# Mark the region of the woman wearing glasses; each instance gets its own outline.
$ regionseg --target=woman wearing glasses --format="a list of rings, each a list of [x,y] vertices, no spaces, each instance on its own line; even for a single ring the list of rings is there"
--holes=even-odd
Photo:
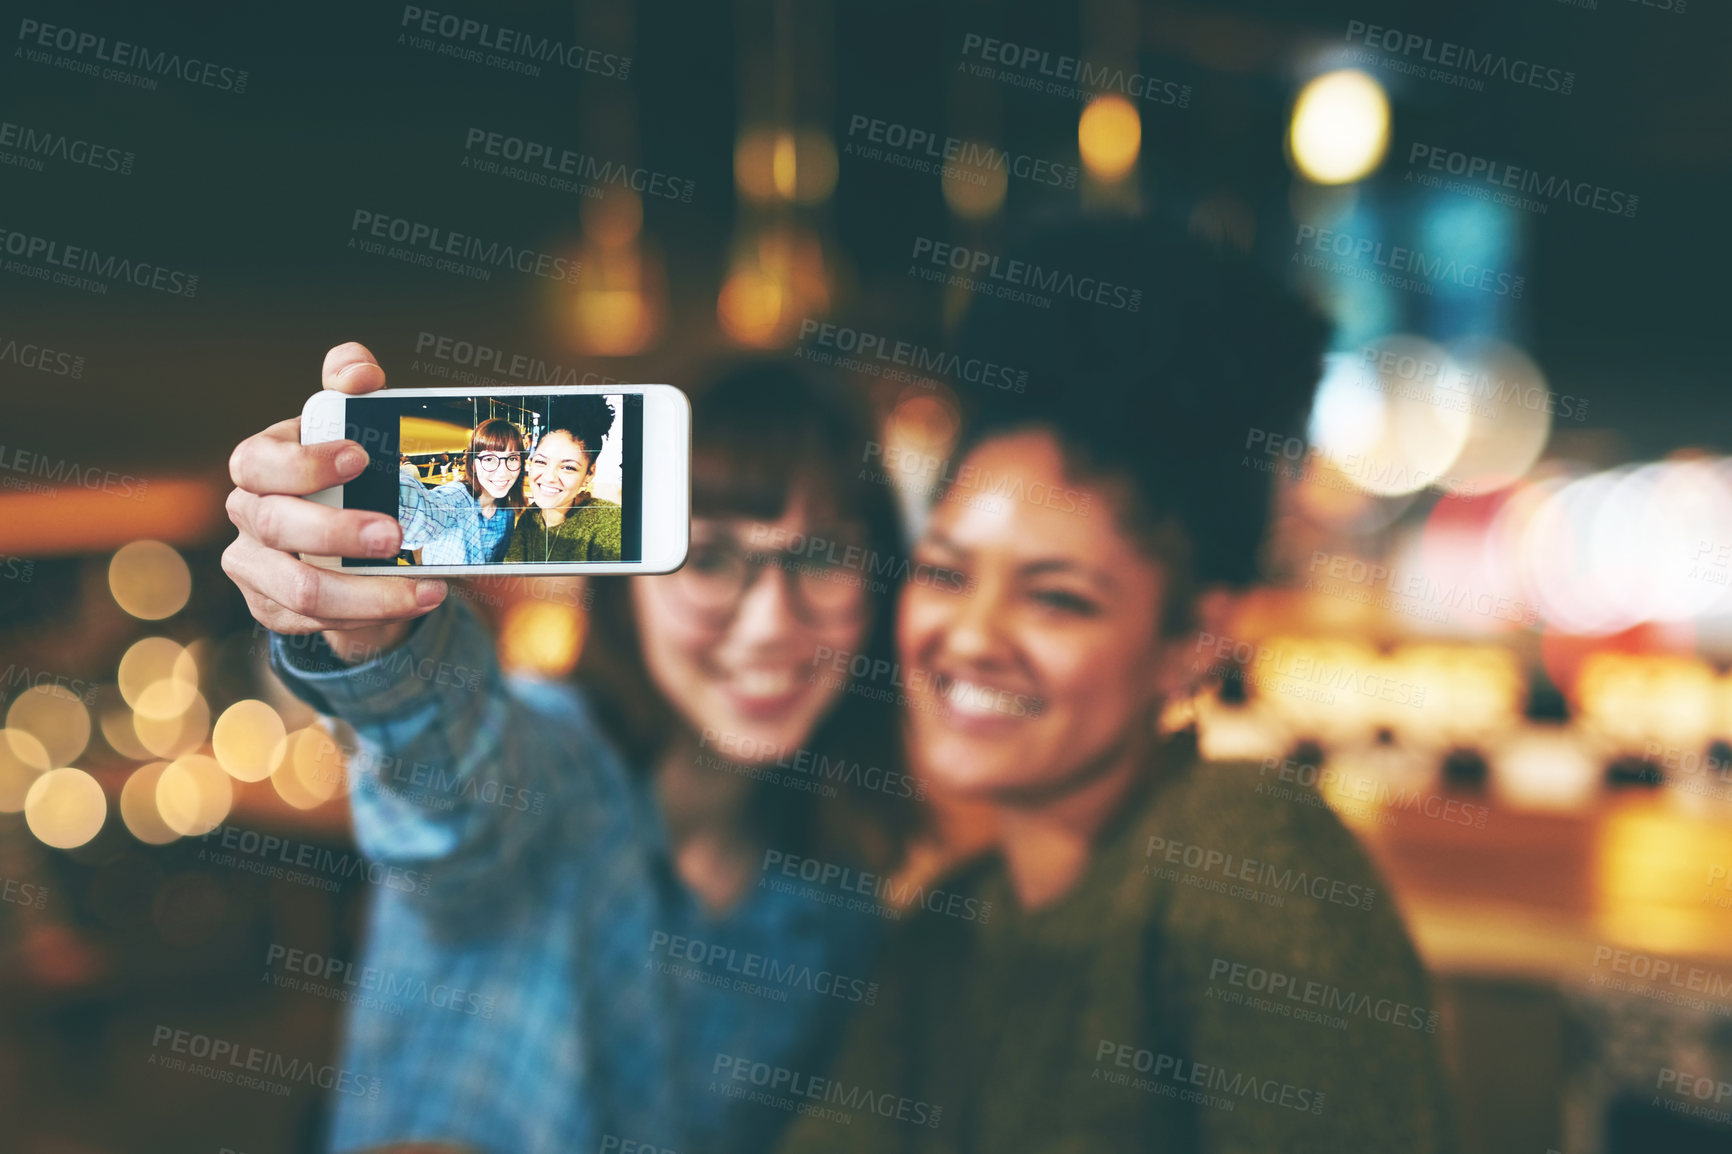
[[[857,546],[836,556],[892,557],[901,542],[891,493],[849,467],[873,434],[868,420],[785,365],[736,370],[693,396],[692,563],[673,575],[599,580],[574,685],[505,679],[488,632],[461,603],[443,604],[443,581],[349,575],[302,565],[295,550],[388,556],[398,549],[396,521],[363,511],[330,509],[293,497],[344,482],[365,466],[353,443],[301,446],[293,420],[251,438],[234,453],[230,514],[242,531],[223,561],[257,618],[275,631],[272,665],[295,694],[354,728],[351,807],[361,851],[415,885],[378,887],[364,963],[390,985],[350,1011],[342,1068],[377,1079],[377,1099],[337,1095],[331,1149],[346,1151],[408,1140],[456,1142],[503,1154],[631,1149],[763,1152],[795,1115],[717,1068],[822,1070],[845,1017],[872,995],[866,978],[885,924],[866,894],[841,904],[790,883],[766,863],[813,861],[876,870],[891,865],[916,794],[898,756],[894,713],[842,680],[809,677],[822,653],[850,652],[888,663],[890,593],[762,547],[817,537]],[[347,344],[326,356],[325,386],[356,394],[380,388],[385,375],[365,348]],[[461,667],[475,677],[430,676]]]
[[[590,491],[603,442],[616,417],[606,398],[594,395],[550,397],[548,428],[541,435],[528,461],[525,490],[533,506],[520,519],[515,537],[505,553],[506,562],[596,562],[621,560],[621,506],[597,497]]]
[[[428,490],[411,464],[400,468],[398,515],[404,549],[420,549],[422,565],[497,564],[505,557],[522,495],[523,439],[517,427],[507,420],[495,418],[482,422],[471,433],[466,460],[468,465],[465,477]]]

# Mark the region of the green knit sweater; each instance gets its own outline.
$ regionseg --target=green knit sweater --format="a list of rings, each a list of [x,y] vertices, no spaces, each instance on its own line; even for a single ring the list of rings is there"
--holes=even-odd
[[[504,562],[553,563],[620,561],[622,551],[622,508],[616,503],[592,497],[569,510],[559,525],[549,529],[544,522],[541,508],[528,508],[518,520],[504,558]]]
[[[1180,764],[1155,772],[1103,833],[1085,876],[1058,903],[1032,912],[1019,908],[1001,859],[991,858],[921,894],[922,911],[898,926],[879,968],[877,1003],[859,1007],[829,1081],[801,1085],[781,1154],[1010,1154],[1094,1154],[1111,1151],[1431,1154],[1454,1149],[1454,1124],[1440,1058],[1437,1005],[1395,909],[1365,853],[1315,793],[1275,785],[1254,766],[1199,763],[1187,748]]]

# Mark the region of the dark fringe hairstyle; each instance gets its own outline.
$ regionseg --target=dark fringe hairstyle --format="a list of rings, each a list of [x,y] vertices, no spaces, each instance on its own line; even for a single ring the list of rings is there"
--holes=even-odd
[[[691,392],[693,410],[692,511],[694,518],[780,519],[796,491],[803,491],[814,531],[833,521],[858,524],[874,557],[900,556],[904,545],[892,490],[861,478],[860,462],[868,442],[876,439],[875,426],[861,400],[785,359],[737,362]],[[643,660],[626,578],[591,578],[595,592],[587,637],[575,676],[596,696],[600,721],[634,766],[647,769],[683,723],[652,681]],[[781,843],[813,853],[830,852],[880,867],[894,864],[919,817],[918,800],[840,783],[835,799],[761,782],[755,788],[753,811]],[[877,768],[908,782],[896,705],[845,691],[807,741],[814,754]],[[872,622],[861,650],[869,659],[892,662],[896,588],[868,594]]]

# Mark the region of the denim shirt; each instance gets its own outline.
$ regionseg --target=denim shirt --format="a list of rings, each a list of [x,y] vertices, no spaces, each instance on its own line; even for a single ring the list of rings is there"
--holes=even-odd
[[[517,510],[497,505],[491,517],[483,518],[479,502],[463,481],[452,481],[432,489],[425,488],[413,468],[403,467],[399,473],[398,515],[405,548],[421,548],[423,565],[487,564],[500,562],[507,553]]]
[[[363,855],[418,884],[376,886],[362,971],[378,980],[350,1005],[341,1066],[355,1076],[377,1079],[377,1097],[335,1094],[330,1150],[347,1151],[391,1141],[444,1139],[503,1154],[567,1154],[643,1145],[682,1153],[766,1151],[794,1116],[790,1099],[770,1099],[735,1073],[753,1062],[808,1075],[821,1073],[871,969],[885,922],[873,913],[848,911],[761,880],[726,915],[711,916],[676,877],[647,773],[632,771],[598,727],[583,692],[570,684],[503,677],[487,630],[463,607],[447,603],[422,620],[404,645],[358,666],[341,667],[321,640],[272,638],[272,666],[296,695],[354,731],[348,769],[355,836]]]

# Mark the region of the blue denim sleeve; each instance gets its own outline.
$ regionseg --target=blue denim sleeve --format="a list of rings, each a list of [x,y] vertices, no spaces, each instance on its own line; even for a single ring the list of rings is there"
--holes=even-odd
[[[621,794],[616,757],[608,756],[582,697],[570,685],[505,677],[498,664],[491,635],[467,608],[449,601],[422,619],[402,645],[353,666],[339,663],[321,638],[272,636],[271,665],[290,690],[320,712],[345,724],[353,733],[352,747],[345,741],[356,840],[367,858],[430,874],[438,884],[426,890],[435,902],[441,893],[472,898],[477,891],[533,872],[529,857],[542,849],[555,819],[562,838],[604,819]]]

